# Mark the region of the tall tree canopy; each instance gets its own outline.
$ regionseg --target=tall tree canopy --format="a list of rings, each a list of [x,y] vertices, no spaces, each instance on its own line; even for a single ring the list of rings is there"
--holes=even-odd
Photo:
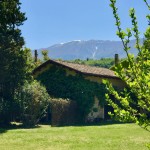
[[[25,14],[20,11],[21,7],[20,8],[21,3],[17,0],[0,0],[0,119],[3,120],[10,120],[10,115],[12,112],[15,89],[17,89],[19,85],[23,84],[22,83],[25,78],[26,70],[26,61],[25,52],[22,48],[24,44],[24,39],[21,35],[21,30],[17,27],[21,26],[26,19]]]

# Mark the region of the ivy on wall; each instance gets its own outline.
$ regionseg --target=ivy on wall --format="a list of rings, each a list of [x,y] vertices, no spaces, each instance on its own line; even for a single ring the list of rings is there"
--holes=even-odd
[[[83,75],[78,73],[76,76],[68,75],[67,77],[66,72],[62,67],[55,66],[53,66],[44,72],[38,75],[37,80],[41,81],[42,84],[46,86],[48,93],[53,97],[58,98],[62,98],[66,99],[67,98],[76,101],[79,107],[80,115],[81,113],[82,118],[85,118],[90,111],[92,107],[94,104],[94,97],[96,96],[99,100],[99,104],[102,106],[104,106],[105,102],[105,95],[106,91],[105,86],[104,84],[99,84],[95,82],[92,82],[88,80],[84,79]]]

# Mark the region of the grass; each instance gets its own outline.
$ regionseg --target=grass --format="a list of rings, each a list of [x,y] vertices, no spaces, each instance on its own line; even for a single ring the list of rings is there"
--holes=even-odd
[[[34,149],[39,150],[147,150],[146,146],[146,143],[150,143],[150,132],[146,131],[138,126],[139,125],[131,124],[114,124],[110,125],[88,126],[78,126],[72,127],[74,126],[66,127],[51,127],[47,125],[41,125],[40,127],[31,129],[18,129],[0,129],[0,150],[30,150]]]

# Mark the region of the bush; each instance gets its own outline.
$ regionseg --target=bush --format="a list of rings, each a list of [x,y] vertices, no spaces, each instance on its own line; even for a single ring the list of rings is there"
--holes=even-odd
[[[63,99],[59,98],[61,99],[55,99],[51,100],[50,106],[51,108],[51,125],[53,126],[57,126],[72,125],[77,124],[79,121],[79,110],[76,102],[74,101],[72,101],[67,99]]]
[[[21,119],[23,123],[23,125],[28,126],[28,127],[35,126],[39,121],[46,113],[47,108],[49,104],[50,97],[46,90],[46,88],[42,86],[39,82],[35,81],[30,82],[32,83],[25,83],[21,90],[20,95],[19,93],[19,97],[21,108]]]

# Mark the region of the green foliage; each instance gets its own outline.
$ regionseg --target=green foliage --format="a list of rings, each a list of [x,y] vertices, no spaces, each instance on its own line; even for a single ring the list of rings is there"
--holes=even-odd
[[[19,92],[17,96],[17,100],[20,101],[19,103],[21,106],[20,105],[21,111],[22,116],[21,114],[22,121],[24,125],[29,127],[34,126],[36,125],[41,118],[45,115],[47,107],[48,107],[50,100],[49,94],[47,92],[45,88],[40,83],[36,81],[33,81],[29,83],[28,82],[24,84],[24,85]]]
[[[39,75],[38,74],[37,80],[41,81],[41,82],[47,89],[48,93],[52,96],[57,98],[61,98],[65,99],[67,98],[76,101],[79,107],[81,116],[84,119],[89,112],[92,107],[94,103],[94,96],[95,96],[100,100],[100,104],[103,106],[105,102],[105,88],[104,84],[100,84],[93,82],[88,81],[90,80],[85,80],[83,76],[79,74],[78,74],[75,76],[70,76],[72,75],[67,76],[65,71],[63,68],[55,66],[51,67],[51,68]]]
[[[43,60],[44,62],[48,60],[49,60],[48,54],[48,50],[42,50]]]
[[[24,53],[24,57],[26,57],[26,64],[25,68],[26,78],[25,79],[29,81],[31,80],[31,82],[33,78],[32,75],[33,68],[34,70],[37,66],[37,64],[35,62],[33,56],[32,58],[32,54],[31,49],[27,48],[25,48],[23,49]]]
[[[114,59],[112,58],[100,58],[102,59],[97,60],[99,59],[90,59],[84,60],[76,59],[71,61],[71,62],[80,64],[84,64],[87,65],[100,67],[109,68],[114,65]]]
[[[106,96],[109,103],[114,109],[114,114],[110,114],[118,119],[118,120],[123,121],[136,121],[139,125],[143,125],[145,128],[150,125],[150,46],[149,48],[150,42],[150,26],[146,31],[145,36],[145,40],[142,47],[139,43],[139,33],[137,20],[134,8],[130,9],[129,15],[130,15],[132,23],[132,27],[131,29],[127,29],[127,33],[121,29],[121,22],[117,12],[118,10],[116,6],[116,0],[110,0],[111,2],[110,7],[111,5],[113,12],[115,20],[116,18],[116,22],[117,30],[118,28],[117,34],[120,38],[122,41],[124,48],[125,53],[126,52],[127,56],[127,60],[126,60],[128,64],[126,67],[121,63],[116,66],[115,71],[118,77],[119,77],[125,82],[127,86],[125,90],[120,93],[115,90],[110,83],[106,82],[107,88],[109,92]],[[136,47],[138,52],[138,56],[136,57],[135,57],[129,53],[130,51],[130,47],[128,46],[130,39],[131,36],[134,36],[136,39],[136,43],[135,47]],[[115,97],[116,101],[112,100],[109,95],[113,95]],[[143,0],[146,2],[147,6],[148,6],[147,0]]]
[[[2,120],[5,122],[9,122],[12,117],[13,113],[14,104],[14,95],[15,91],[19,86],[23,84],[24,80],[27,76],[26,75],[26,58],[25,53],[22,47],[24,44],[24,40],[22,36],[21,35],[21,31],[18,27],[23,24],[23,23],[26,19],[25,14],[20,11],[20,7],[21,3],[17,0],[1,0],[0,3],[0,114],[1,122]]]
[[[120,63],[110,67],[111,70],[115,71],[116,69],[117,66],[118,68],[121,64],[122,67],[127,69],[129,65],[129,63],[127,59],[123,59],[119,62]]]

